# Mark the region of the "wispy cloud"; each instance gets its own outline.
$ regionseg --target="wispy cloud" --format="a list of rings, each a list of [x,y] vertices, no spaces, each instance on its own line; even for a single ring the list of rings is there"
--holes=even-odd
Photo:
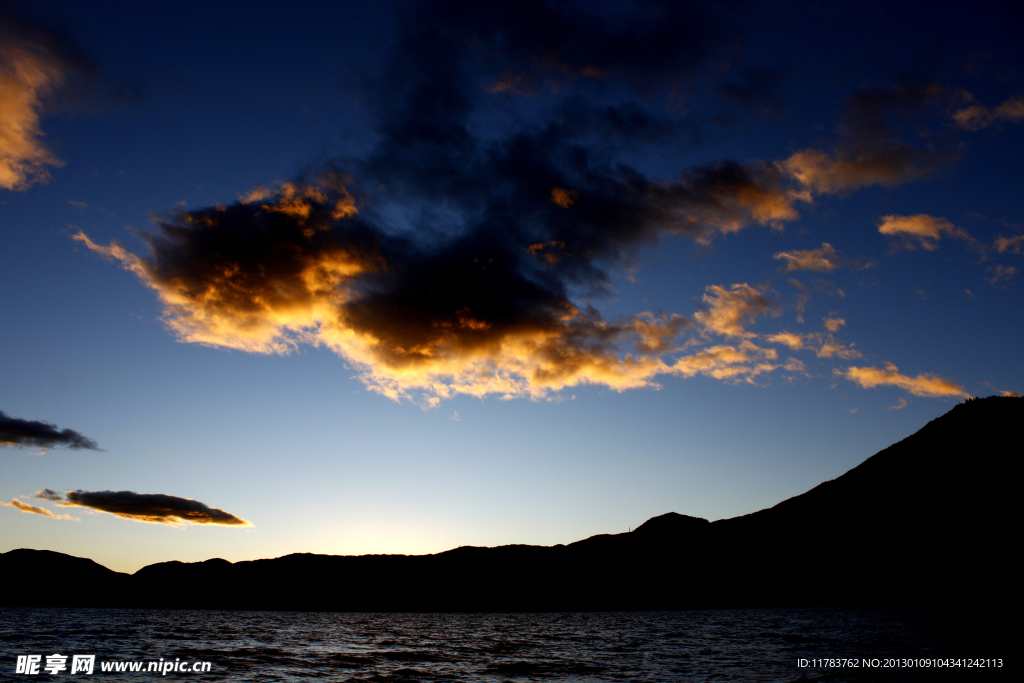
[[[68,492],[65,497],[66,502],[56,504],[65,507],[81,507],[108,513],[120,517],[136,521],[171,525],[186,523],[203,525],[252,526],[249,522],[223,510],[209,507],[199,501],[162,494],[141,494],[130,491],[101,491],[93,492],[77,490]]]
[[[78,519],[66,514],[61,515],[55,514],[47,509],[25,503],[17,499],[13,499],[9,502],[0,500],[0,505],[11,507],[19,510],[24,513],[37,514],[53,519],[73,521],[81,521]]]
[[[100,450],[96,442],[71,429],[60,430],[57,426],[47,422],[26,420],[10,417],[0,410],[0,446],[31,447],[46,449],[57,447],[65,447],[73,449],[83,449]]]
[[[987,278],[988,282],[995,286],[1004,281],[1009,282],[1014,278],[1017,272],[1016,268],[1012,266],[1006,266],[1001,264],[997,264],[986,269],[989,274]]]
[[[838,252],[828,243],[823,243],[821,248],[812,250],[801,250],[775,253],[773,258],[785,261],[785,271],[809,271],[828,272],[840,268],[844,261]]]
[[[951,117],[958,126],[966,130],[974,131],[983,129],[998,123],[1007,122],[1014,123],[1024,121],[1024,95],[1015,95],[994,108],[990,108],[977,102],[972,94],[966,91],[960,90],[958,94],[963,104],[952,113]]]
[[[878,230],[882,234],[900,239],[893,245],[900,248],[909,249],[921,248],[927,250],[935,250],[939,239],[944,235],[970,240],[970,235],[964,230],[959,228],[943,217],[935,217],[925,214],[919,214],[910,216],[892,215],[887,215],[880,218]]]
[[[1019,254],[1024,253],[1024,235],[1007,236],[999,235],[995,241],[994,246],[998,253],[1008,253]]]
[[[840,358],[850,360],[863,357],[861,353],[852,347],[853,344],[848,345],[842,342],[832,339],[826,339],[821,344],[815,354],[820,358]]]
[[[899,373],[897,366],[891,363],[885,363],[884,368],[870,367],[849,367],[844,371],[836,368],[835,373],[865,388],[873,388],[879,386],[895,386],[903,389],[913,395],[924,397],[954,397],[971,398],[963,386],[951,380],[932,374],[922,373],[913,378]]]

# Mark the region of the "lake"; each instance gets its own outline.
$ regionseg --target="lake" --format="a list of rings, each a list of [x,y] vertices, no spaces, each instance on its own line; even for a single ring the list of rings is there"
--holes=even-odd
[[[489,681],[861,681],[1002,680],[1008,671],[991,658],[1006,657],[970,617],[922,609],[857,607],[853,608],[743,609],[654,612],[490,614],[404,614],[24,608],[0,608],[0,677],[27,680],[71,678],[110,681],[162,678],[233,681]],[[75,656],[93,655],[93,674],[71,673]],[[19,655],[23,671],[35,663],[37,674],[17,674]],[[140,672],[113,670],[141,666]],[[47,659],[57,653],[67,659]]]

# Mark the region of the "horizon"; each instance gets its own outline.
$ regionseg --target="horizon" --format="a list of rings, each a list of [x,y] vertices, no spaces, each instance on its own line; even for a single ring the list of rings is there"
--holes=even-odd
[[[461,545],[432,553],[409,554],[397,553],[369,553],[358,555],[344,555],[320,553],[314,553],[299,551],[274,557],[264,557],[240,559],[233,562],[220,557],[211,557],[204,560],[196,560],[190,563],[201,563],[213,560],[223,560],[233,564],[237,562],[248,562],[260,560],[269,560],[278,559],[292,555],[310,555],[356,557],[371,556],[396,556],[401,557],[434,555],[441,554],[462,548],[513,547],[517,546],[528,547],[540,547],[547,548],[559,546],[566,546],[592,538],[593,536],[578,539],[574,541],[562,542],[550,545],[541,545],[515,542],[496,546],[481,546]],[[656,519],[674,515],[706,522],[710,525],[716,522],[730,520],[736,517],[708,520],[704,518],[695,517],[674,511],[669,511],[646,519],[635,527],[631,527],[625,532],[607,532],[594,534],[598,536],[618,535],[635,532],[644,525]],[[1009,397],[994,395],[987,397],[974,397],[958,403],[946,413],[938,417],[944,417],[951,414],[953,410],[972,401],[997,398],[1021,398],[1019,397]],[[774,505],[744,514],[738,517],[750,515],[769,510],[791,499],[781,500]],[[797,498],[822,484],[834,481],[834,479],[824,481],[792,497]],[[853,467],[852,470],[883,451],[879,451]],[[37,550],[30,548],[19,548],[11,550]],[[907,437],[903,438],[889,446],[895,446]],[[134,574],[138,569],[124,573]],[[840,478],[848,472],[844,473],[835,478]],[[176,562],[176,560],[166,560],[166,562]],[[913,436],[910,434],[906,437]],[[87,557],[85,559],[93,559]]]
[[[1024,55],[1011,11],[991,2],[963,16],[938,5],[924,15],[913,5],[804,7],[802,3],[629,5],[526,3],[501,10],[447,1],[374,7],[311,2],[295,13],[268,4],[176,5],[174,11],[114,1],[17,3],[0,8],[0,316],[0,462],[0,553],[21,547],[57,551],[129,573],[160,561],[248,560],[293,554],[433,554],[463,546],[556,545],[631,529],[668,511],[716,522],[765,509],[839,476],[973,396],[1019,396],[1024,384],[1018,341],[1024,334],[1020,273],[1024,236],[1019,157],[1024,141]]]

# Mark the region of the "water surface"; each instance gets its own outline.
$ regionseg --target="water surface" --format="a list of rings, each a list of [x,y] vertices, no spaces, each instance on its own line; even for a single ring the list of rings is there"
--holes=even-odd
[[[87,679],[109,681],[163,678],[232,681],[461,681],[499,683],[505,681],[861,681],[1000,680],[1008,669],[889,669],[799,667],[799,659],[871,658],[1006,657],[1008,653],[989,651],[971,621],[926,610],[881,608],[749,609],[655,612],[502,614],[403,614],[23,608],[0,609],[0,678],[31,680]],[[22,654],[53,655],[96,654],[95,674],[16,676],[15,661]],[[99,670],[103,661],[148,661],[210,661],[211,673],[173,672],[110,673]]]

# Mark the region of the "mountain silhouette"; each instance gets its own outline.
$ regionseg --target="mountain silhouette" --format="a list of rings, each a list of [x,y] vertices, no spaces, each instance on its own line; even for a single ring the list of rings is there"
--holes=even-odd
[[[117,606],[216,609],[399,611],[557,611],[875,604],[980,606],[994,604],[1010,595],[1011,475],[1009,464],[1024,413],[1023,398],[994,397],[968,400],[839,477],[763,511],[713,522],[672,512],[651,519],[630,532],[598,535],[563,546],[462,547],[432,555],[335,556],[304,554],[233,563],[218,558],[196,563],[165,562],[147,566],[132,575],[115,573],[89,560],[47,551],[20,549],[0,555],[0,573],[10,588],[0,601],[4,605]],[[54,591],[54,585],[77,588]]]

